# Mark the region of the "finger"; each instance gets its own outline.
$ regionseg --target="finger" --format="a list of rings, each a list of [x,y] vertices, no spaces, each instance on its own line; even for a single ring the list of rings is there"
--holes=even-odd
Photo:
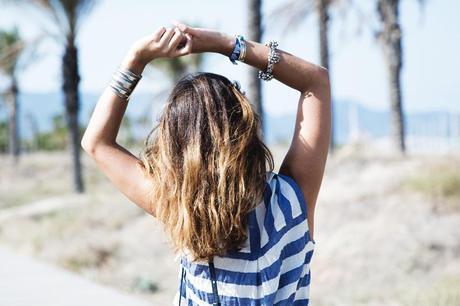
[[[187,41],[184,47],[178,50],[177,51],[176,55],[179,56],[186,55],[192,53],[193,41],[192,36],[189,34],[185,34],[185,35]]]
[[[174,34],[174,29],[168,28],[164,33],[159,42],[161,46],[167,46],[171,38]]]
[[[186,35],[189,35],[187,34],[182,33],[182,38],[179,44],[176,49],[182,49],[185,45],[187,41],[187,39]]]
[[[161,27],[154,32],[151,37],[153,37],[151,38],[155,41],[161,40],[160,39],[165,32],[166,30],[166,28],[162,26],[163,27]]]
[[[175,28],[175,32],[168,45],[168,49],[171,50],[175,50],[184,37],[181,31],[177,28]]]
[[[179,28],[183,33],[187,33],[194,34],[194,28],[184,24],[178,21],[174,21],[175,26]]]
[[[184,24],[178,20],[172,20],[172,24],[177,27],[180,27],[178,26]]]

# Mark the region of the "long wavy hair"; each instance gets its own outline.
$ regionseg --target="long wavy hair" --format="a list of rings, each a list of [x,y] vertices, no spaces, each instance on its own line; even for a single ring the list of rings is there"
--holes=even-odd
[[[263,198],[265,186],[266,172],[273,170],[274,166],[272,154],[261,139],[261,128],[260,119],[245,96],[234,83],[221,75],[210,73],[198,73],[184,76],[172,90],[158,123],[147,137],[140,161],[141,167],[153,182],[150,201],[152,214],[161,221],[170,237],[175,251],[186,251],[196,260],[204,260],[216,255],[223,256],[228,251],[239,250],[247,239],[248,213],[258,205]]]

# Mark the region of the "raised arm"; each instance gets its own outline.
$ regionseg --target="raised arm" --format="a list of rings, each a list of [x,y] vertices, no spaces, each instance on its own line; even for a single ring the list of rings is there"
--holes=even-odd
[[[280,168],[280,173],[290,176],[299,184],[308,203],[309,226],[311,237],[313,237],[314,225],[314,213],[317,197],[319,192],[326,163],[331,134],[331,99],[329,77],[326,69],[278,49],[280,56],[280,62],[274,65],[273,73],[275,78],[286,85],[299,91],[300,95],[297,112],[294,135],[288,152]],[[192,52],[216,52],[226,56],[230,55],[235,44],[235,37],[214,31],[190,27],[180,24],[181,30],[192,35],[194,43]],[[247,52],[245,62],[250,65],[260,70],[266,70],[269,47],[253,41],[247,41]]]
[[[96,163],[102,172],[111,180],[114,185],[134,203],[153,215],[154,210],[150,205],[149,191],[152,187],[149,180],[138,166],[138,158],[117,143],[116,139],[122,119],[128,105],[127,101],[117,95],[108,87],[102,94],[97,103],[81,141],[82,147]],[[162,27],[155,32],[137,41],[129,50],[120,66],[140,75],[149,61],[162,57],[176,57],[191,53],[191,41],[190,36],[184,34],[177,29],[166,29]],[[186,45],[179,49],[179,45],[186,41]]]

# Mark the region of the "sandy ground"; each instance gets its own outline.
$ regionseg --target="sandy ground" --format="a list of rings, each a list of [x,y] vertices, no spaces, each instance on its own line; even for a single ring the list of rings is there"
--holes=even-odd
[[[460,168],[460,156],[410,156],[405,159],[346,148],[329,158],[315,214],[315,232],[316,248],[312,263],[312,275],[311,304],[315,306],[354,305],[460,305],[460,197],[438,197],[407,187],[408,178],[420,176],[429,169]],[[65,153],[55,153],[35,153],[24,157],[19,166],[10,166],[6,157],[0,157],[0,246],[77,273],[84,279],[93,280],[128,294],[132,294],[156,305],[169,305],[177,288],[178,266],[158,223],[123,197],[85,156],[84,161],[87,192],[80,196],[71,191],[70,160]],[[272,148],[278,166],[286,148]]]

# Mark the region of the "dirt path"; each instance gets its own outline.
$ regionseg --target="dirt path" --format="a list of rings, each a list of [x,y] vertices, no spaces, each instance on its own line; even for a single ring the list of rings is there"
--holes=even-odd
[[[10,219],[21,217],[30,217],[48,214],[57,210],[74,207],[78,206],[87,196],[86,195],[70,194],[63,194],[65,195],[47,198],[18,206],[19,207],[14,207],[0,210],[0,222],[6,221]]]

